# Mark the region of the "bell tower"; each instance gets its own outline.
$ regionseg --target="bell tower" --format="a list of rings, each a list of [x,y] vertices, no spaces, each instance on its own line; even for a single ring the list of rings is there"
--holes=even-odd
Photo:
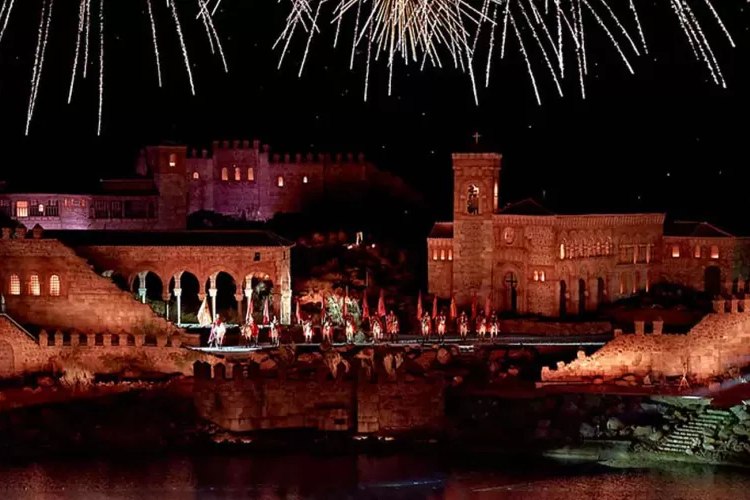
[[[501,165],[501,155],[497,153],[454,153],[452,157],[454,175],[453,206],[453,247],[454,251],[452,288],[459,306],[464,306],[469,303],[475,293],[483,300],[491,293],[494,250],[493,217],[498,208],[499,176]]]
[[[187,181],[186,166],[187,148],[183,146],[153,146],[146,149],[146,162],[153,176],[154,182],[158,191],[157,222],[156,229],[167,230],[181,230],[187,227]]]

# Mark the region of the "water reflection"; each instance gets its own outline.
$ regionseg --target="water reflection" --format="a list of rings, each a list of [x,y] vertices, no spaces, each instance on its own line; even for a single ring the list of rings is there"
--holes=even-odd
[[[744,498],[750,489],[750,476],[734,471],[709,468],[677,467],[667,470],[614,470],[593,466],[561,466],[544,463],[503,463],[494,458],[471,460],[430,456],[398,455],[383,457],[350,456],[328,457],[300,454],[284,455],[227,456],[223,455],[156,457],[141,456],[116,459],[81,459],[47,460],[37,463],[0,465],[0,496],[10,498],[56,499],[61,498],[108,498],[165,500],[191,498],[313,499],[321,498],[424,499],[449,500],[509,498],[610,500],[628,498],[644,500]]]

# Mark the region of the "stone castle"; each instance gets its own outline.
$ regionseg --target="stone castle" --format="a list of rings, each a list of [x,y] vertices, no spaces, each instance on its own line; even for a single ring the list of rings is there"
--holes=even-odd
[[[453,195],[453,222],[437,222],[427,240],[428,290],[442,298],[455,297],[459,306],[464,306],[476,296],[481,306],[488,297],[496,310],[552,316],[576,315],[595,310],[600,304],[644,290],[658,282],[669,282],[689,286],[714,296],[746,293],[750,284],[750,239],[736,237],[705,222],[667,222],[663,213],[587,215],[560,215],[552,213],[532,199],[504,205],[499,200],[501,155],[494,153],[460,153],[453,155],[454,188]]]
[[[0,182],[0,214],[18,220],[28,227],[38,224],[47,229],[148,230],[182,230],[186,228],[189,215],[201,211],[212,212],[240,220],[265,221],[280,213],[299,213],[320,200],[345,198],[354,199],[373,190],[387,191],[395,196],[413,197],[414,193],[396,176],[378,169],[361,154],[271,154],[269,146],[257,141],[214,141],[211,151],[191,149],[184,145],[163,145],[147,147],[141,153],[132,178],[101,180],[95,193],[43,193],[18,190]]]

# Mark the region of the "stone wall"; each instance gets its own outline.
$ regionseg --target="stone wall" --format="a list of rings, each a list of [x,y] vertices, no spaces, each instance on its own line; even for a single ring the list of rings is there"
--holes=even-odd
[[[684,372],[692,380],[703,382],[715,377],[722,377],[732,369],[750,365],[750,300],[741,302],[736,300],[727,302],[716,301],[716,312],[708,315],[685,335],[662,334],[657,326],[654,333],[646,336],[643,322],[636,323],[636,334],[618,335],[601,349],[587,358],[581,351],[578,359],[568,364],[559,361],[557,369],[552,370],[545,366],[542,370],[542,381],[558,381],[562,382],[587,381],[597,378],[607,381],[630,375],[655,378],[682,376]]]
[[[8,313],[22,324],[31,324],[46,328],[79,329],[85,331],[127,331],[131,333],[160,332],[164,334],[175,331],[175,326],[156,315],[150,307],[135,300],[131,294],[120,289],[109,279],[95,273],[90,264],[80,257],[71,249],[54,239],[28,238],[24,236],[11,239],[6,238],[0,239],[0,287],[5,298]],[[12,274],[20,277],[21,295],[12,295],[10,282]],[[53,275],[58,276],[60,285],[59,297],[51,295],[50,280]],[[33,275],[39,276],[40,292],[38,296],[30,293],[30,280]]]
[[[302,379],[270,378],[255,372],[253,366],[238,364],[233,365],[197,363],[195,367],[194,401],[200,416],[227,430],[241,432],[276,429],[298,429],[305,428],[329,431],[354,431],[362,433],[387,432],[391,433],[438,429],[444,415],[444,386],[440,381],[427,378],[422,379],[369,381],[362,375],[346,379],[340,377],[334,380],[315,378]]]
[[[135,374],[148,372],[192,374],[192,363],[197,360],[204,359],[203,355],[180,347],[179,335],[171,337],[124,333],[82,333],[78,331],[41,331],[37,339],[7,315],[0,315],[0,377],[14,377],[37,372],[79,370],[94,374],[115,374],[128,373]]]

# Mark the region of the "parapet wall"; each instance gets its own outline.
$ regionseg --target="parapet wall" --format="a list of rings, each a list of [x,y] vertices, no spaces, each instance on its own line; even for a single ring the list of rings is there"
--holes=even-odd
[[[652,334],[646,335],[644,322],[636,322],[634,334],[623,334],[619,331],[615,331],[615,338],[591,356],[579,353],[579,358],[568,364],[559,361],[555,370],[544,366],[541,375],[542,381],[587,381],[594,378],[600,378],[606,381],[629,375],[644,377],[648,375],[671,377],[686,375],[692,379],[703,382],[715,377],[722,377],[731,369],[744,367],[750,364],[750,299],[714,300],[714,312],[705,317],[685,335],[661,333],[661,324],[655,323]]]
[[[409,380],[381,380],[374,382],[358,376],[349,379],[323,380],[319,378],[296,380],[264,377],[256,373],[251,365],[215,365],[199,362],[195,364],[194,400],[199,416],[233,432],[243,432],[276,429],[306,428],[327,431],[354,431],[362,433],[398,433],[429,429],[438,429],[444,414],[444,386],[439,380],[425,378]]]

